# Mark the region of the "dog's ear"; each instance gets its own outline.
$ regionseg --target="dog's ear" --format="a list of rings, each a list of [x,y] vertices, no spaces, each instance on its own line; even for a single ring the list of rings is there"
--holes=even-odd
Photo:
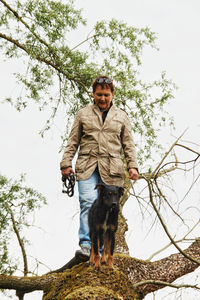
[[[120,198],[124,193],[124,188],[123,187],[119,187],[119,192]]]
[[[96,185],[95,188],[96,189],[101,190],[103,188],[104,184],[100,183]]]

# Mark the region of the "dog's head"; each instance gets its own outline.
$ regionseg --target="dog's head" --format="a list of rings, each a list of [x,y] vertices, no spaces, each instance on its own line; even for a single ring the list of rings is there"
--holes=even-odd
[[[122,196],[124,192],[124,188],[122,187],[109,185],[103,184],[97,184],[96,187],[97,190],[98,188],[98,197],[102,203],[109,207],[114,207],[119,205],[119,201],[121,196]]]

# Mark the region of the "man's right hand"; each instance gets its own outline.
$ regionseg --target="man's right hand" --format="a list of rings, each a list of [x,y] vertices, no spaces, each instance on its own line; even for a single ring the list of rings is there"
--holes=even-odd
[[[75,173],[72,168],[73,167],[68,167],[66,168],[65,168],[61,170],[62,178],[63,179],[69,178],[68,177],[71,171],[74,175]]]

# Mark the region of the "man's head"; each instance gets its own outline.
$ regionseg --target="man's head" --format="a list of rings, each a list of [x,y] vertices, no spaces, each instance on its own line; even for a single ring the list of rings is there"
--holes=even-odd
[[[101,76],[97,78],[96,78],[92,85],[93,91],[93,95],[95,104],[99,106],[99,108],[103,110],[107,110],[110,106],[110,104],[114,95],[114,89],[113,80],[106,76]]]

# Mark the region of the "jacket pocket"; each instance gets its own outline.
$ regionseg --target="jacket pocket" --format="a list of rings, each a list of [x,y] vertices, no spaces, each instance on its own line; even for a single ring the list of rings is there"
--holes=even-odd
[[[119,177],[123,177],[124,173],[124,167],[123,162],[120,155],[114,153],[110,153],[109,155],[110,167],[110,175],[113,176]]]
[[[76,163],[75,168],[75,172],[79,173],[83,173],[86,169],[87,165],[88,162],[90,157],[90,153],[91,149],[87,149],[89,150],[85,150],[80,152],[79,153]]]

